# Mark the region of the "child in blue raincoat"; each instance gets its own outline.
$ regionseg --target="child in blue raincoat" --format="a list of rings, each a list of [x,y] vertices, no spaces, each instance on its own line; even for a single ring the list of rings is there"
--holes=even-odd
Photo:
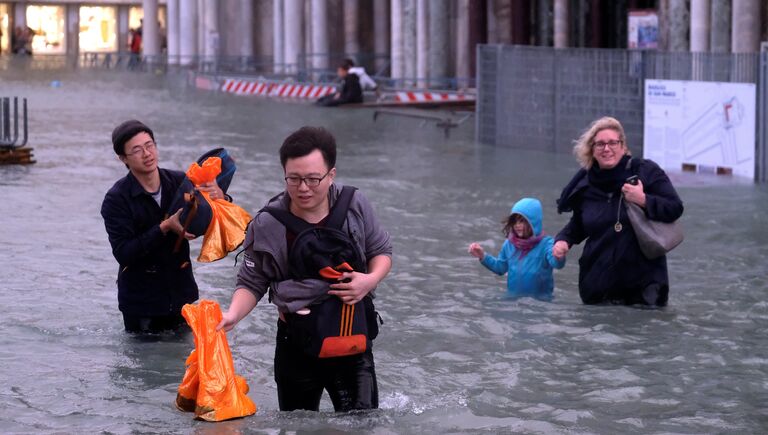
[[[554,286],[553,269],[561,269],[565,264],[565,259],[559,260],[552,255],[554,240],[542,232],[542,207],[540,201],[534,198],[524,198],[515,203],[508,218],[503,221],[504,226],[502,231],[506,237],[498,257],[487,254],[477,242],[469,245],[469,253],[480,260],[481,264],[491,271],[499,275],[507,274],[508,293],[513,297],[531,297],[550,302],[553,298],[553,290]]]

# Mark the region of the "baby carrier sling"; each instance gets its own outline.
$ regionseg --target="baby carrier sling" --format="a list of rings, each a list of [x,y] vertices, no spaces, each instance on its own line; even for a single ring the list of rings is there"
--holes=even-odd
[[[342,228],[354,193],[357,189],[351,186],[344,186],[323,227],[310,224],[285,210],[267,206],[261,210],[269,213],[296,236],[288,252],[289,272],[293,279],[322,279],[333,283],[338,281],[343,272],[367,272],[364,256],[359,247]],[[331,296],[318,303],[309,306],[309,314],[287,313],[285,317],[290,337],[309,356],[320,358],[329,358],[353,355],[365,352],[379,331],[372,300],[368,294],[363,300],[353,305],[344,304],[337,296]]]

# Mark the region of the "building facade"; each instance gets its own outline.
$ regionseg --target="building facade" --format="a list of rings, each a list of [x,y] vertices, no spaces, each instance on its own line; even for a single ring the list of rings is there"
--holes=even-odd
[[[191,65],[203,59],[230,58],[252,59],[271,65],[275,71],[291,73],[296,70],[332,70],[344,57],[352,57],[378,76],[386,76],[410,86],[432,86],[447,78],[470,78],[475,76],[475,44],[488,43],[572,47],[618,48],[653,48],[666,51],[729,52],[758,52],[761,41],[768,40],[768,2],[757,0],[347,0],[204,0],[80,1],[44,0],[0,2],[0,54],[12,51],[28,28],[33,34],[27,44],[32,53],[77,55],[88,52],[127,52],[132,34],[140,28],[144,56],[161,58],[170,64]]]

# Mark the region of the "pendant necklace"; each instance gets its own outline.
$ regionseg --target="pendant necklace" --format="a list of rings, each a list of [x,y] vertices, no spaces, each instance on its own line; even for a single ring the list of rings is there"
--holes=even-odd
[[[623,195],[620,195],[619,200],[619,204],[617,212],[617,220],[614,226],[614,229],[616,233],[618,233],[622,231],[622,225],[620,222],[620,214]]]

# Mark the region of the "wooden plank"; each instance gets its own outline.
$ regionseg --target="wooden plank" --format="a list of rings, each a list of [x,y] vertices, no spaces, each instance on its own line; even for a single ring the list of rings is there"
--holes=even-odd
[[[32,148],[24,147],[23,148],[9,149],[8,148],[4,149],[0,148],[0,164],[32,164],[37,162],[33,159]]]

